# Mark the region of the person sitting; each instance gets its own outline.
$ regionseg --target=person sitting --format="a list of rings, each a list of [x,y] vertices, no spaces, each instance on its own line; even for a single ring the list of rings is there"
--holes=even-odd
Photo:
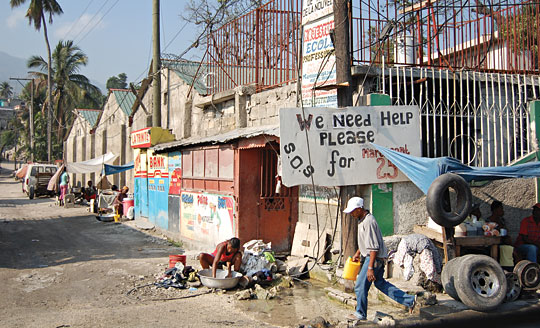
[[[218,266],[221,268],[226,263],[228,272],[227,277],[231,277],[231,268],[234,264],[234,271],[239,271],[242,263],[242,254],[240,250],[240,239],[235,237],[218,244],[213,253],[210,254],[206,253],[200,253],[198,258],[203,269],[207,269],[212,265],[212,277],[215,279]]]
[[[116,196],[113,203],[114,208],[116,213],[122,216],[124,214],[123,211],[123,200],[128,196],[127,194],[129,190],[128,186],[124,186],[121,190]]]
[[[505,220],[503,217],[504,215],[504,210],[503,203],[497,200],[494,200],[491,205],[491,214],[487,219],[486,217],[486,222],[492,222],[497,224],[496,229],[500,231],[503,229],[507,231],[507,228]],[[508,245],[512,245],[512,241],[509,235],[501,236],[501,244]]]
[[[519,233],[515,243],[516,251],[527,260],[536,263],[539,249],[540,245],[540,203],[536,203],[532,208],[532,215],[525,218],[521,221]]]
[[[95,187],[94,188],[93,183],[90,179],[87,183],[89,185],[85,188],[83,188],[83,196],[86,201],[90,201],[92,199],[96,199],[97,191]]]

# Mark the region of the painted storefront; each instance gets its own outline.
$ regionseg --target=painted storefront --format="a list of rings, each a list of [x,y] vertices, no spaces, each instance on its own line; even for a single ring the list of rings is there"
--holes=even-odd
[[[168,153],[168,164],[169,182],[168,211],[169,215],[168,220],[168,230],[176,233],[180,232],[180,213],[182,178],[182,157],[181,152],[177,151]]]
[[[168,210],[169,173],[168,172],[168,158],[167,154],[154,154],[152,150],[148,150],[148,184],[149,212],[149,221],[162,229],[167,230],[169,225]]]
[[[134,162],[135,178],[134,185],[134,195],[135,217],[148,217],[149,213],[148,198],[148,183],[147,160],[147,155],[145,149],[135,149],[134,152],[135,159]]]
[[[135,177],[134,186],[135,218],[146,218],[155,223],[161,227],[167,228],[167,211],[162,212],[154,205],[156,202],[165,203],[165,209],[168,209],[167,198],[169,186],[169,177],[166,156],[162,159],[156,158],[148,148],[157,144],[171,141],[175,139],[174,135],[167,130],[155,127],[149,127],[132,132],[130,138],[130,144],[134,151],[134,161]],[[162,154],[157,157],[163,157]]]

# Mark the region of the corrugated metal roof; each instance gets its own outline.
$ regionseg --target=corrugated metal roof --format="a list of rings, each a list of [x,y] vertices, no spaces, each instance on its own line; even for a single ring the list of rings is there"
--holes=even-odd
[[[183,60],[175,61],[177,60],[170,60],[162,59],[162,65],[169,68],[178,75],[179,78],[186,82],[186,84],[191,85],[195,79],[193,87],[199,94],[205,95],[209,92],[207,88],[203,82],[204,78],[207,74],[207,66],[205,63],[201,64],[198,62]]]
[[[136,97],[131,91],[127,90],[125,90],[111,89],[111,92],[115,95],[117,102],[120,107],[122,111],[126,116],[130,116],[132,109],[132,107],[136,99]]]
[[[98,119],[99,115],[101,112],[101,110],[89,109],[77,109],[77,110],[81,115],[89,124],[92,127],[94,127]]]
[[[157,145],[151,148],[157,152],[161,152],[189,146],[204,144],[221,144],[238,139],[245,138],[249,138],[261,135],[269,135],[279,137],[279,125],[268,125],[266,126],[260,126],[236,129],[226,133],[207,137],[192,137],[177,141]]]

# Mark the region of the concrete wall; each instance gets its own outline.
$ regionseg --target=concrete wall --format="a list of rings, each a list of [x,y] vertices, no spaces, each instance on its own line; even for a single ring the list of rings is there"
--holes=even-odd
[[[515,241],[519,231],[520,224],[522,219],[532,214],[531,208],[536,202],[534,179],[507,179],[490,182],[482,186],[473,186],[471,189],[473,194],[474,202],[480,204],[480,209],[482,213],[482,218],[486,218],[491,214],[490,205],[494,199],[503,202],[505,213],[504,217],[511,237]],[[412,182],[394,184],[394,226],[395,234],[399,235],[412,233],[412,230],[415,224],[426,224],[428,219],[428,215],[426,207],[426,197]]]
[[[95,131],[95,143],[96,147],[95,156],[102,155],[110,151],[119,157],[112,163],[115,165],[121,165],[129,163],[133,160],[133,154],[129,144],[129,137],[131,130],[129,127],[129,117],[122,111],[114,94],[111,93],[108,98],[104,106],[102,115]],[[133,171],[129,171],[120,173],[108,177],[110,182],[120,187],[126,184],[132,191],[133,187]]]
[[[279,124],[279,112],[280,108],[296,107],[297,101],[297,83],[286,85],[286,86],[257,93],[250,96],[247,101],[246,108],[248,115],[247,122],[247,126],[255,126]]]

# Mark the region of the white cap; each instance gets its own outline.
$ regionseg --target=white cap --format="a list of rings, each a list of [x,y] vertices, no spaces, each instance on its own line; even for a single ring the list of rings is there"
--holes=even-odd
[[[353,197],[348,201],[346,209],[342,212],[346,213],[350,213],[356,209],[359,208],[363,208],[364,206],[364,202],[363,198],[359,197]]]

